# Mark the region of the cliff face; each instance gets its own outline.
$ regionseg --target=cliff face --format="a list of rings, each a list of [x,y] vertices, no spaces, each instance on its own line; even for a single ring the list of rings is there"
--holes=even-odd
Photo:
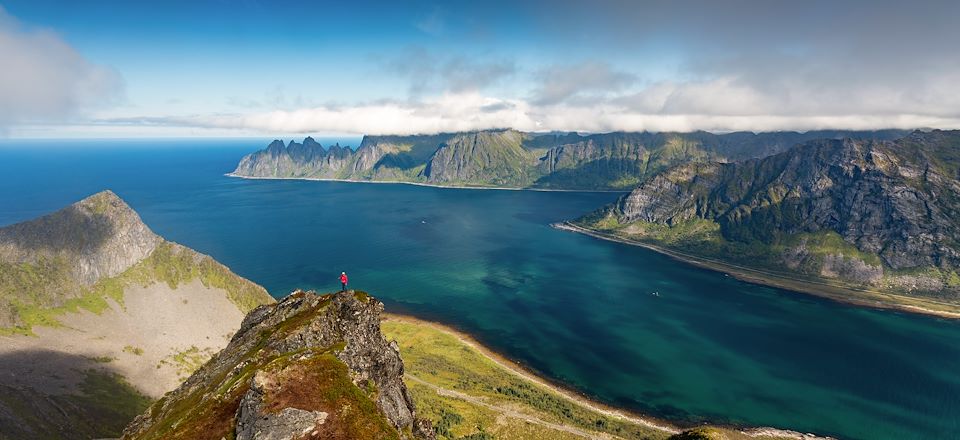
[[[587,223],[613,222],[622,232],[632,228],[653,238],[652,225],[670,227],[676,237],[693,231],[704,232],[690,225],[705,221],[717,224],[720,239],[731,243],[760,244],[783,252],[777,259],[786,268],[861,283],[897,288],[895,278],[884,280],[885,275],[901,274],[912,278],[900,280],[926,291],[952,290],[960,260],[960,183],[958,179],[960,131],[916,133],[895,141],[829,140],[814,141],[774,156],[737,163],[703,163],[678,166],[647,181],[607,209],[589,218]],[[842,239],[832,244],[826,243],[833,234]],[[831,252],[819,252],[817,247],[834,247]]]
[[[420,176],[429,182],[438,184],[447,183],[465,183],[488,184],[499,186],[526,186],[533,182],[529,174],[536,159],[522,145],[524,138],[522,133],[510,130],[458,134],[442,144],[431,157]]]
[[[175,439],[220,438],[235,434],[238,439],[295,439],[318,438],[341,439],[434,438],[429,423],[419,419],[403,381],[403,365],[396,345],[387,342],[379,330],[382,303],[362,293],[351,291],[328,295],[297,291],[276,304],[259,307],[248,315],[228,346],[198,370],[182,385],[133,421],[124,432],[123,439]]]
[[[308,137],[302,145],[292,142],[284,148],[282,141],[274,141],[268,148],[243,157],[233,175],[250,177],[298,177],[359,180],[387,180],[429,183],[444,185],[467,185],[505,187],[533,187],[567,189],[627,189],[671,166],[687,162],[730,161],[765,156],[783,151],[800,142],[821,138],[892,139],[907,133],[896,130],[860,132],[830,131],[714,134],[705,132],[681,133],[615,133],[580,135],[575,133],[559,134],[524,133],[513,130],[485,130],[476,132],[406,136],[366,136],[356,151],[335,146],[325,150]]]

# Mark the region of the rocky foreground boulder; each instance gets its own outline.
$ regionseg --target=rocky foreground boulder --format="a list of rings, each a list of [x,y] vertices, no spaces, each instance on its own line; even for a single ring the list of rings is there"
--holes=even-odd
[[[197,371],[180,387],[167,395],[134,420],[124,431],[124,439],[359,439],[433,439],[434,435],[429,422],[417,417],[414,405],[402,379],[404,368],[396,344],[388,342],[379,330],[382,303],[362,292],[350,291],[324,295],[301,291],[296,291],[278,303],[259,307],[250,312],[228,346]]]

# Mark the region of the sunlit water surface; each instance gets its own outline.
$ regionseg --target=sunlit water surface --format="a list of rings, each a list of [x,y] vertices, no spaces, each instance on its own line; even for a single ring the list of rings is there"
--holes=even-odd
[[[278,298],[296,288],[328,291],[338,288],[337,274],[347,270],[353,287],[371,292],[387,304],[388,311],[412,314],[458,327],[494,349],[602,401],[673,420],[771,426],[859,439],[960,438],[960,322],[852,307],[781,290],[748,284],[721,274],[691,267],[647,250],[552,229],[549,223],[576,217],[615,199],[617,194],[460,190],[384,184],[249,180],[224,177],[244,153],[266,144],[265,140],[166,140],[160,141],[4,141],[0,146],[0,226],[38,216],[108,187],[125,199],[158,234],[215,257],[238,273],[262,285]]]

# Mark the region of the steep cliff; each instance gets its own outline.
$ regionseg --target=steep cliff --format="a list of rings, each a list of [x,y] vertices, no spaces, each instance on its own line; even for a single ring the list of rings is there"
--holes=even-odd
[[[248,315],[228,346],[197,371],[182,385],[133,421],[124,432],[123,439],[216,439],[232,437],[239,439],[345,439],[434,438],[430,423],[419,419],[403,381],[403,364],[396,344],[387,342],[379,330],[383,304],[363,293],[351,291],[325,295],[297,291],[276,304],[259,307]]]
[[[705,132],[681,133],[613,133],[582,135],[574,133],[556,134],[525,133],[514,130],[484,130],[474,132],[403,136],[366,136],[356,151],[335,146],[325,150],[308,137],[302,145],[291,141],[286,148],[281,141],[275,141],[266,149],[245,156],[231,175],[246,177],[297,178],[399,181],[451,185],[572,189],[627,189],[669,167],[687,162],[732,161],[765,156],[783,151],[797,143],[819,138],[894,139],[907,133],[899,130],[867,131],[863,132],[831,131],[714,134]]]
[[[441,144],[429,160],[420,176],[430,183],[441,184],[473,184],[512,187],[529,185],[533,182],[532,165],[536,163],[536,158],[523,147],[524,134],[511,130],[500,130],[458,134]]]
[[[833,140],[812,141],[771,157],[736,163],[693,163],[675,167],[650,179],[607,208],[581,219],[579,223],[588,227],[755,266],[764,266],[817,277],[838,280],[859,286],[934,295],[957,301],[960,281],[956,271],[960,263],[960,184],[957,172],[960,162],[960,131],[917,132],[895,141]]]

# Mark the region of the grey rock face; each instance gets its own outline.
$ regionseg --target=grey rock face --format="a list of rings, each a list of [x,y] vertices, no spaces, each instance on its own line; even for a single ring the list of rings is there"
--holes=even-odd
[[[100,279],[118,275],[150,255],[162,240],[143,223],[137,213],[112,192],[103,191],[58,211],[36,219],[0,228],[0,269],[11,277],[0,289],[0,327],[9,327],[22,324],[14,303],[48,307],[55,307],[81,295],[83,288],[91,286]],[[32,283],[29,289],[23,289],[23,283]]]
[[[250,388],[241,402],[237,418],[237,440],[291,440],[297,438],[307,437],[327,420],[329,414],[321,411],[310,411],[294,408],[285,408],[274,414],[266,411],[263,404],[265,388],[278,386],[268,376],[258,372],[251,380]]]
[[[10,263],[36,263],[40,258],[53,259],[61,258],[71,263],[73,275],[81,284],[89,285],[104,277],[116,276],[148,256],[162,240],[143,223],[138,214],[112,192],[108,190],[91,196],[65,208],[37,219],[0,228],[0,261]]]
[[[642,221],[670,225],[698,217],[718,222],[724,237],[731,241],[775,243],[792,234],[833,231],[861,251],[879,256],[886,267],[894,270],[929,267],[951,270],[960,266],[960,219],[960,183],[957,179],[956,151],[960,146],[960,131],[918,133],[894,141],[824,140],[810,142],[774,156],[737,163],[688,164],[673,168],[643,183],[609,210],[622,222]],[[859,267],[838,255],[824,261],[823,275],[867,282],[878,280],[877,267]],[[800,254],[787,252],[786,265],[798,266]]]
[[[342,408],[331,406],[320,397],[333,392],[323,388],[339,380],[364,393],[375,403],[377,413],[364,415],[375,425],[375,419],[381,417],[404,439],[409,432],[417,439],[432,439],[434,435],[429,423],[417,418],[415,408],[403,380],[403,364],[396,346],[384,339],[379,327],[382,303],[361,293],[348,292],[326,295],[297,291],[276,304],[263,306],[251,311],[228,346],[192,375],[184,384],[131,423],[124,432],[124,439],[189,438],[191,426],[207,426],[212,424],[209,413],[192,415],[178,420],[177,427],[171,431],[162,431],[157,427],[168,426],[182,404],[200,399],[199,405],[221,405],[224,409],[217,414],[229,414],[229,418],[216,421],[219,427],[235,427],[238,437],[245,439],[262,438],[279,439],[324,437],[345,428],[339,426]],[[333,376],[318,382],[313,376],[321,370]],[[343,366],[343,375],[336,374],[338,362]]]

